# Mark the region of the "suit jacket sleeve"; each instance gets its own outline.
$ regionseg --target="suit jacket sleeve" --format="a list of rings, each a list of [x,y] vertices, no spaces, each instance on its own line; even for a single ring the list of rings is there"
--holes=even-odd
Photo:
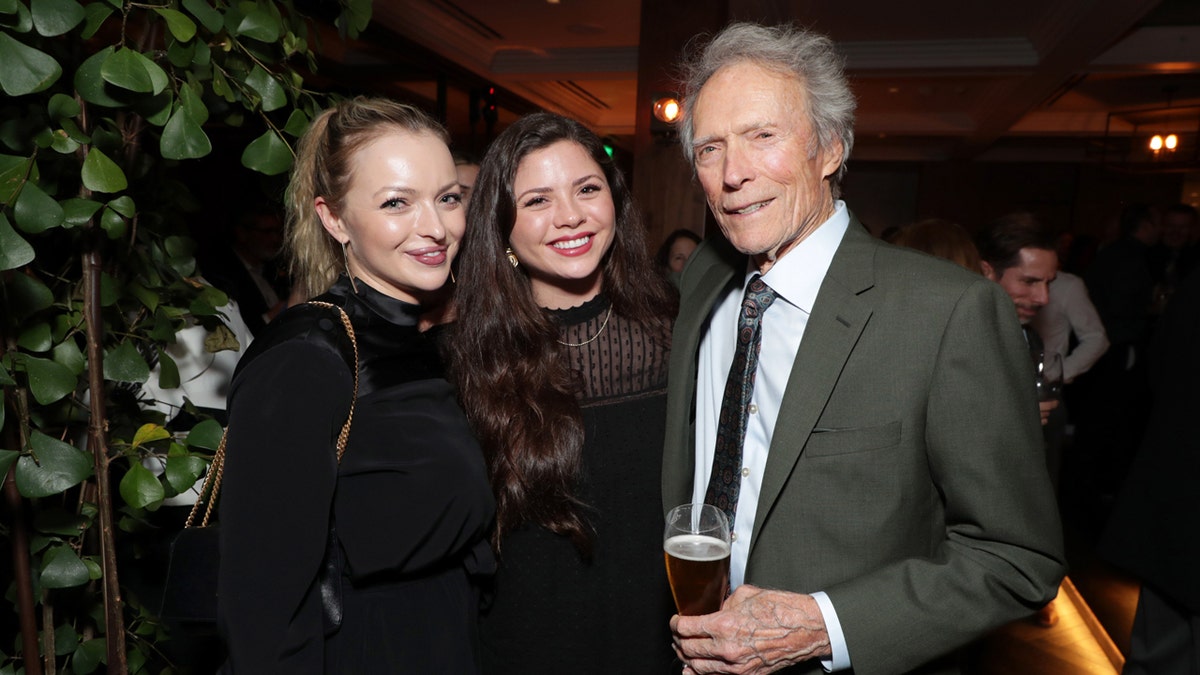
[[[940,498],[941,522],[930,522],[932,548],[926,556],[909,554],[826,588],[844,629],[856,674],[905,672],[954,649],[998,625],[1030,613],[1053,597],[1063,573],[1060,524],[1045,467],[1029,357],[1013,316],[1011,303],[998,286],[981,280],[966,287],[949,314],[932,367],[921,437],[900,441],[924,446],[929,478]],[[884,536],[878,546],[897,546]]]

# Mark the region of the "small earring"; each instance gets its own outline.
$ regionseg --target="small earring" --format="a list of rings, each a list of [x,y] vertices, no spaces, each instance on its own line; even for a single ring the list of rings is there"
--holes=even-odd
[[[450,282],[453,284],[457,284],[453,268],[452,267],[449,271]]]
[[[508,260],[512,267],[514,268],[518,267],[519,263],[518,259],[515,253],[512,248],[507,248],[505,253]]]
[[[353,291],[356,295],[358,292],[354,276],[350,271],[346,246],[346,241],[341,243],[343,254],[343,258],[345,270],[352,286]]]

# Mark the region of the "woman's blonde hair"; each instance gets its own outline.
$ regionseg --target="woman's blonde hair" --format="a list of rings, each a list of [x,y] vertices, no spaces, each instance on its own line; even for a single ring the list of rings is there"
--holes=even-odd
[[[319,114],[299,141],[295,163],[286,195],[285,248],[295,286],[304,297],[311,298],[326,291],[345,267],[343,248],[325,230],[315,208],[315,198],[323,196],[335,214],[342,210],[352,176],[352,160],[357,150],[390,131],[398,130],[414,133],[430,133],[448,144],[449,137],[443,126],[427,114],[412,106],[381,98],[356,97],[339,103]]]

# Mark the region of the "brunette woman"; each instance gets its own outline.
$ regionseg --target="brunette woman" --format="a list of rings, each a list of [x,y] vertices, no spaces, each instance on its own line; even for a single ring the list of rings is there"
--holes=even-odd
[[[484,603],[481,628],[482,657],[486,673],[666,673],[673,659],[667,623],[673,611],[661,557],[661,455],[673,294],[649,258],[641,226],[624,179],[595,134],[576,121],[541,112],[519,120],[495,139],[482,163],[468,215],[470,225],[458,267],[458,325],[451,343],[453,368],[463,403],[487,458],[498,510],[493,542],[501,557],[493,594]]]
[[[357,339],[353,346],[336,309],[303,303],[284,312],[254,343],[235,374],[230,399],[229,434],[220,511],[222,529],[218,622],[230,651],[225,673],[262,675],[268,673],[471,673],[477,670],[473,641],[477,611],[474,577],[495,565],[485,537],[495,512],[483,458],[442,369],[435,344],[416,328],[421,302],[445,283],[465,225],[456,174],[442,127],[415,108],[379,99],[354,99],[318,115],[301,142],[289,192],[287,234],[294,276],[309,296],[344,309]],[[351,418],[348,444],[339,462],[334,445],[346,419]]]

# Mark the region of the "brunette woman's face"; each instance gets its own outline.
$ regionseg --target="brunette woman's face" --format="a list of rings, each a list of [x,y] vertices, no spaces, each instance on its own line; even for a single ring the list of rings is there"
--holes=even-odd
[[[602,168],[581,145],[573,141],[563,140],[529,154],[521,160],[513,182],[516,216],[509,243],[529,277],[535,299],[543,307],[558,309],[576,306],[598,294],[601,289],[602,275],[601,263],[615,238],[615,210],[611,190]]]
[[[453,161],[445,143],[432,133],[391,130],[364,145],[352,157],[349,187],[338,212],[321,196],[314,202],[327,232],[346,247],[348,266],[355,277],[388,296],[417,305],[429,293],[444,285],[465,228],[465,215]]]

